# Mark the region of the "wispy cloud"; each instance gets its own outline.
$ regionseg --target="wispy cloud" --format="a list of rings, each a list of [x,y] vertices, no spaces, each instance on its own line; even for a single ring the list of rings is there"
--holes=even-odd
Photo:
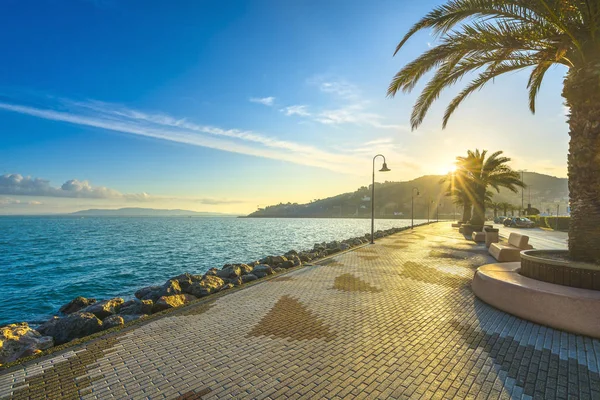
[[[306,117],[312,115],[308,112],[307,107],[309,106],[303,105],[292,105],[294,106],[289,106],[279,110],[282,112],[287,116],[291,116],[295,115],[302,116]]]
[[[263,98],[250,98],[249,100],[250,102],[262,104],[268,106],[272,106],[274,105],[275,97],[265,97]]]
[[[96,101],[77,102],[63,99],[55,108],[61,107],[60,111],[50,107],[42,108],[23,105],[14,103],[0,102],[0,110],[4,110],[50,120],[64,122],[164,140],[248,155],[284,161],[304,165],[323,168],[345,173],[357,172],[356,161],[350,154],[329,151],[313,146],[268,136],[250,130],[226,129],[214,126],[197,124],[185,118],[176,118],[164,113],[148,113],[114,104]]]
[[[0,177],[0,194],[4,195],[25,196],[59,197],[68,198],[83,198],[106,199],[119,198],[135,200],[143,200],[149,197],[146,193],[136,194],[123,194],[115,190],[106,187],[98,186],[94,187],[87,181],[80,181],[76,179],[68,180],[59,187],[53,187],[48,180],[39,178],[25,177],[19,174],[5,174]]]
[[[348,100],[356,100],[360,98],[361,94],[357,86],[342,79],[322,76],[316,76],[308,79],[307,83],[318,87],[321,92],[334,95],[340,98]]]
[[[181,200],[196,202],[200,204],[211,205],[236,204],[246,203],[246,200],[217,198],[181,198],[169,196],[158,196],[145,193],[122,193],[116,190],[101,186],[93,186],[86,180],[81,181],[77,179],[72,179],[67,181],[60,186],[52,186],[48,180],[40,178],[34,178],[17,174],[6,174],[0,176],[0,195],[50,197],[88,199],[112,199],[139,202],[174,201]],[[0,205],[24,204],[35,205],[41,205],[42,203],[36,200],[27,202],[23,202],[19,200],[8,197],[2,197],[0,200]]]

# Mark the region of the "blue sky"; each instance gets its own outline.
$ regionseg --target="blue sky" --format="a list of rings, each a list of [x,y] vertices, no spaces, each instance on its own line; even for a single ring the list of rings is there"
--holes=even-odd
[[[253,1],[227,1],[7,0],[0,15],[0,182],[0,214],[64,212],[95,207],[137,206],[242,213],[277,202],[304,202],[369,185],[372,155],[384,153],[392,172],[378,178],[401,181],[427,174],[440,174],[449,169],[455,157],[474,147],[504,151],[514,159],[513,167],[566,177],[567,129],[560,92],[564,70],[552,70],[541,90],[535,117],[527,110],[526,72],[503,77],[466,101],[443,131],[440,125],[444,107],[461,85],[444,93],[417,132],[409,129],[409,112],[418,92],[389,99],[385,95],[390,80],[397,70],[436,42],[427,32],[416,35],[397,57],[392,56],[396,44],[411,25],[439,2],[335,0]]]

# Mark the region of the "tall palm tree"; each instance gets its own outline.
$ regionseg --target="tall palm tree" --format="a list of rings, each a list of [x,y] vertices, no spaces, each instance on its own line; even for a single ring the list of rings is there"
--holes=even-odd
[[[493,210],[494,214],[494,218],[496,218],[498,215],[498,210],[502,208],[502,203],[498,202],[495,202],[491,200],[488,203],[487,201],[487,206]]]
[[[396,48],[396,54],[412,35],[421,30],[430,28],[440,37],[439,44],[409,63],[396,74],[388,88],[388,95],[393,96],[400,90],[410,92],[427,72],[435,70],[432,78],[425,86],[414,107],[411,118],[413,129],[420,125],[433,101],[437,99],[441,91],[472,72],[478,75],[450,103],[443,118],[443,126],[465,98],[502,74],[529,68],[531,72],[528,84],[530,111],[535,112],[535,100],[546,72],[555,64],[567,69],[562,94],[570,111],[569,117],[570,141],[568,160],[568,171],[571,208],[571,220],[569,232],[569,251],[571,259],[600,263],[600,191],[600,96],[600,2],[596,0],[449,0],[444,4],[435,8],[413,26],[406,34]]]
[[[519,173],[511,169],[507,164],[510,160],[510,158],[502,156],[503,152],[498,151],[488,156],[486,150],[481,151],[478,149],[474,151],[469,150],[466,157],[457,157],[457,168],[462,169],[470,184],[472,192],[473,214],[470,222],[473,225],[483,225],[485,218],[486,200],[490,199],[488,187],[494,188],[498,193],[501,187],[506,188],[516,193],[518,187],[524,187],[523,183],[520,179]]]
[[[504,216],[508,216],[508,211],[511,209],[512,205],[510,203],[506,202],[503,202],[499,203],[499,208],[503,210],[503,214]]]

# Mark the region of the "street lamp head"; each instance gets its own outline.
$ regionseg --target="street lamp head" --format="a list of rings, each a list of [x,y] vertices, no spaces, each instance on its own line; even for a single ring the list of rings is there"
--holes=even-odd
[[[387,166],[387,164],[388,163],[384,162],[382,168],[378,171],[381,172],[387,172],[391,171]]]

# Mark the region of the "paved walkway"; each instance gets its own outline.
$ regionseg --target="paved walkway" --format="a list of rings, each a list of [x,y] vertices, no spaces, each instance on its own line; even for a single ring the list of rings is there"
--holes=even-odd
[[[500,235],[507,238],[510,233],[514,232],[526,235],[530,237],[529,243],[533,245],[534,248],[539,249],[560,249],[564,250],[568,249],[568,233],[560,231],[544,230],[540,228],[533,228],[527,229],[506,227],[501,224],[494,224],[494,227],[500,229]]]
[[[170,399],[229,398],[407,398],[411,399],[460,398],[512,399],[527,398],[600,398],[600,341],[565,333],[528,322],[499,311],[477,300],[470,291],[470,280],[476,267],[490,261],[483,246],[468,242],[445,222],[397,234],[326,261],[226,295],[213,301],[149,323],[133,330],[92,342],[59,355],[9,370],[0,375],[0,398],[166,398]]]

